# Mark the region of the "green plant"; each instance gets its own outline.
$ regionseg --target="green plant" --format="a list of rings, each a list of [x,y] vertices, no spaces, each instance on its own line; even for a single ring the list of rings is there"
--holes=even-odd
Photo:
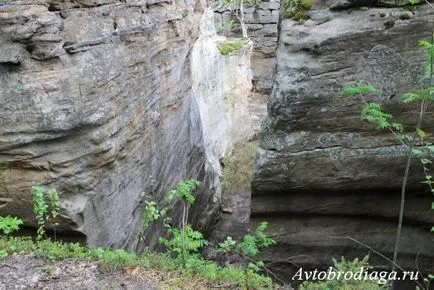
[[[204,260],[199,254],[200,250],[209,244],[201,232],[194,230],[192,226],[188,223],[189,207],[196,201],[193,192],[200,184],[197,180],[192,179],[178,182],[175,188],[169,191],[162,203],[164,206],[158,210],[156,202],[147,202],[145,207],[143,220],[146,229],[153,222],[155,222],[163,218],[167,219],[166,214],[170,205],[177,201],[181,202],[183,211],[179,227],[170,226],[166,222],[168,237],[160,237],[159,241],[167,248],[169,256],[175,258],[162,264],[159,263],[155,264],[155,260],[150,259],[151,266],[156,267],[168,267],[169,263],[171,269],[181,269],[182,274],[187,277],[198,275],[214,282],[224,283],[236,280],[238,285],[243,289],[267,289],[273,284],[270,278],[260,274],[260,270],[265,269],[264,263],[253,259],[259,252],[261,248],[273,245],[275,241],[268,237],[265,233],[267,226],[266,222],[261,223],[253,234],[246,235],[239,244],[230,237],[223,242],[219,244],[218,252],[226,252],[235,251],[244,256],[249,262],[243,270],[235,267],[226,267],[220,268],[216,263]],[[145,255],[153,256],[145,251]]]
[[[36,218],[38,224],[37,235],[38,239],[42,239],[45,234],[45,228],[47,224],[53,220],[59,215],[60,209],[60,204],[59,195],[56,189],[51,189],[47,192],[48,198],[48,202],[47,204],[45,191],[43,187],[39,186],[32,186],[33,203],[33,207]],[[55,224],[52,225],[55,227]]]
[[[0,250],[0,259],[4,258],[8,256],[8,253],[4,250]]]
[[[229,9],[232,13],[238,20],[240,24],[243,38],[247,39],[248,38],[247,29],[244,18],[244,10],[245,6],[253,6],[258,4],[262,1],[258,0],[217,0],[213,2],[216,4],[217,8]]]
[[[258,255],[261,248],[265,248],[275,244],[276,242],[265,234],[265,231],[268,225],[267,222],[261,222],[258,226],[254,235],[249,234],[245,235],[240,243],[238,243],[231,238],[230,236],[226,238],[226,240],[219,244],[218,251],[221,252],[227,252],[235,250],[244,255],[250,257],[254,257]]]
[[[146,206],[145,204],[144,212],[142,216],[142,224],[141,233],[144,233],[149,227],[153,222],[157,221],[163,217],[165,217],[168,208],[164,208],[160,210],[157,209],[157,203],[152,201],[145,201]]]
[[[376,290],[387,289],[389,288],[389,284],[387,280],[387,272],[381,272],[381,277],[375,276],[373,277],[368,275],[368,271],[372,269],[368,262],[370,256],[366,256],[360,260],[357,258],[351,261],[342,257],[340,261],[333,259],[333,267],[330,267],[326,274],[334,278],[327,277],[324,279],[318,279],[319,281],[311,282],[313,281],[304,281],[300,286],[299,290]],[[339,273],[356,273],[350,277],[352,279],[347,279]]]
[[[244,270],[245,272],[245,276],[251,279],[256,280],[255,275],[259,275],[260,272],[265,269],[265,271],[271,273],[271,271],[265,267],[265,264],[261,261],[256,260],[255,257],[260,253],[260,249],[268,247],[274,245],[276,242],[265,234],[265,231],[268,225],[267,222],[261,222],[256,229],[254,234],[248,234],[243,237],[242,241],[238,243],[229,236],[222,242],[218,244],[217,252],[227,253],[234,251],[244,257],[248,261],[247,265]],[[248,288],[252,287],[251,281],[245,281],[244,286]]]
[[[256,273],[249,269],[242,269],[231,266],[219,267],[216,263],[205,260],[197,254],[192,254],[185,260],[180,257],[173,257],[168,253],[157,253],[146,250],[139,256],[132,252],[128,252],[123,250],[115,250],[96,247],[87,248],[77,243],[65,243],[44,239],[39,241],[35,241],[27,237],[0,237],[0,258],[5,257],[10,253],[26,253],[35,258],[47,260],[81,259],[87,259],[99,261],[101,263],[103,270],[108,271],[120,270],[126,268],[143,268],[155,275],[162,277],[160,286],[165,289],[200,289],[225,288],[225,285],[230,285],[239,289],[277,289],[270,278]],[[47,266],[47,275],[51,271]],[[198,287],[192,287],[192,284],[199,285]],[[166,279],[169,275],[172,279]]]
[[[312,8],[312,5],[310,0],[284,0],[282,5],[281,14],[281,18],[285,19],[286,18],[291,18],[297,21],[305,20],[309,18],[307,14]]]
[[[218,44],[217,46],[219,50],[222,55],[228,55],[234,51],[241,49],[246,43],[245,40],[239,39],[231,41],[226,41]]]
[[[188,224],[189,208],[195,202],[195,198],[192,193],[201,183],[193,178],[188,180],[178,182],[175,188],[169,191],[167,195],[167,202],[173,202],[178,199],[182,204],[182,216],[180,226],[180,228],[173,227],[168,224],[168,233],[171,237],[169,240],[162,237],[159,238],[159,242],[166,246],[167,249],[181,256],[185,261],[189,255],[196,252],[201,248],[208,245],[208,241],[204,240],[202,233],[194,230],[190,224]]]
[[[161,237],[159,239],[160,243],[164,245],[168,250],[181,256],[185,261],[192,253],[197,253],[200,249],[209,244],[207,240],[204,239],[202,234],[198,231],[193,230],[190,224],[187,224],[185,227],[183,232],[177,228],[169,228],[168,231],[171,237],[170,239],[166,239]]]
[[[3,233],[4,235],[8,235],[15,231],[18,231],[21,224],[22,226],[23,222],[21,219],[20,219],[16,217],[12,217],[9,215],[5,217],[0,217],[0,229]]]

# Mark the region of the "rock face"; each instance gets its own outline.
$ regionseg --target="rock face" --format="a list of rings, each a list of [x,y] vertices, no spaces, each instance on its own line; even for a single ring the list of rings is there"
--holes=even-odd
[[[25,1],[9,1],[0,5],[0,215],[11,214],[20,216],[28,226],[35,226],[30,189],[33,183],[57,188],[61,195],[62,216],[58,230],[83,232],[89,243],[104,246],[131,248],[135,246],[144,200],[159,200],[178,180],[193,177],[204,182],[196,205],[199,210],[192,209],[193,218],[201,230],[210,225],[218,205],[217,197],[213,196],[216,173],[207,165],[199,107],[192,90],[191,49],[198,36],[203,4],[187,0],[169,4],[163,1],[117,0],[87,0],[81,1],[29,0]]]
[[[371,125],[359,122],[359,114],[363,103],[358,98],[342,98],[342,89],[355,81],[365,81],[380,89],[380,96],[366,99],[382,103],[385,110],[395,115],[400,121],[414,123],[418,115],[418,108],[404,105],[400,102],[401,94],[415,88],[419,81],[425,54],[418,46],[418,40],[431,38],[431,22],[434,16],[434,11],[423,6],[416,9],[409,19],[399,16],[408,13],[404,10],[375,8],[336,12],[325,10],[310,13],[312,19],[301,25],[291,20],[282,20],[277,56],[277,69],[272,93],[268,102],[268,118],[262,125],[260,148],[256,157],[252,186],[252,214],[255,220],[269,220],[271,231],[278,243],[277,247],[268,251],[265,256],[268,260],[280,261],[283,266],[289,266],[289,262],[301,265],[329,265],[332,257],[365,255],[369,250],[343,237],[353,237],[389,256],[393,250],[399,204],[399,196],[405,162],[405,150],[389,133],[376,131]],[[399,264],[414,268],[414,258],[418,252],[421,269],[433,271],[433,237],[429,230],[434,222],[434,216],[430,210],[432,196],[421,188],[420,182],[423,178],[421,166],[415,161],[409,181],[410,194],[406,203],[405,218],[406,227],[403,234]],[[423,125],[430,133],[433,129],[434,113],[430,107]],[[378,264],[386,265],[385,260],[376,260]],[[296,257],[286,262],[287,257]]]
[[[263,92],[267,94],[271,91],[272,79],[275,63],[275,53],[277,45],[278,33],[278,27],[280,4],[280,0],[268,0],[261,2],[254,6],[247,5],[244,9],[245,15],[245,22],[248,29],[248,36],[253,42],[252,72],[253,74],[253,90],[259,92]],[[219,9],[215,11],[215,21],[219,28],[219,33],[241,36],[241,32],[236,29],[236,23],[232,27],[233,32],[229,32],[227,27],[230,22],[238,23],[236,18],[229,9]]]
[[[248,97],[252,86],[251,82],[252,78],[250,58],[252,53],[252,44],[248,43],[242,48],[227,55],[222,55],[217,46],[225,41],[227,37],[217,36],[214,24],[214,15],[212,9],[207,9],[202,22],[201,33],[193,48],[192,59],[193,87],[198,104],[203,126],[204,142],[209,156],[208,160],[213,166],[216,172],[220,172],[220,160],[226,156],[232,149],[233,144],[249,138],[254,134],[251,123]]]

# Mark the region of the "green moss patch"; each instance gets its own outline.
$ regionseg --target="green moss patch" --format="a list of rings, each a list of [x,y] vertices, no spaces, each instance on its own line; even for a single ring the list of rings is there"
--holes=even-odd
[[[226,41],[221,43],[217,45],[217,46],[219,50],[222,55],[228,55],[233,52],[239,50],[245,46],[246,42],[244,39],[236,39],[238,40]]]

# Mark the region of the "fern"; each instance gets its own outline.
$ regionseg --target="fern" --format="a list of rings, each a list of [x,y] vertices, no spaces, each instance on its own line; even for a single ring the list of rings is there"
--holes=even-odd
[[[184,232],[177,228],[169,228],[168,233],[171,235],[170,239],[166,239],[161,237],[159,238],[159,242],[165,246],[171,252],[176,254],[181,257],[186,261],[188,257],[194,253],[197,253],[200,249],[209,244],[209,242],[203,238],[203,234],[198,231],[195,231],[190,224],[186,224]]]
[[[0,229],[3,233],[3,234],[7,236],[8,235],[15,231],[18,231],[21,224],[22,226],[23,222],[21,219],[20,219],[16,217],[12,217],[8,215],[9,216],[4,217],[0,217]]]
[[[405,93],[403,96],[403,102],[407,104],[414,102],[420,99],[420,96],[417,94],[409,92],[410,93]]]
[[[343,96],[348,97],[346,96],[351,96],[359,94],[377,94],[378,92],[378,90],[374,87],[370,85],[358,85],[354,86],[350,86],[344,89],[343,94]]]

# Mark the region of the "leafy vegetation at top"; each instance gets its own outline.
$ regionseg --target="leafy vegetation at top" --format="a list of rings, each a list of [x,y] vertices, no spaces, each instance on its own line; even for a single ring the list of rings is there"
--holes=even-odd
[[[301,21],[305,20],[309,18],[307,14],[312,8],[312,4],[310,0],[283,0],[283,2],[281,12],[281,18],[285,19],[286,18],[291,18],[297,21]]]
[[[238,39],[236,40],[226,41],[218,44],[217,46],[219,50],[222,55],[228,55],[233,52],[242,48],[246,43],[246,41],[242,39]]]

